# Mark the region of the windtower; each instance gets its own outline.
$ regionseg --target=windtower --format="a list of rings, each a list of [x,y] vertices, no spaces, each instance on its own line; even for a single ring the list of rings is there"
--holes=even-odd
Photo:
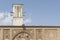
[[[23,24],[23,9],[22,11],[23,7],[23,4],[13,4],[13,26],[22,26]]]

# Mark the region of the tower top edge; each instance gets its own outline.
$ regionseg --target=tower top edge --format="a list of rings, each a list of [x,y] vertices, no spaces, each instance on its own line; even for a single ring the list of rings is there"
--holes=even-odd
[[[14,4],[11,5],[23,5],[25,4],[21,4],[14,3]]]

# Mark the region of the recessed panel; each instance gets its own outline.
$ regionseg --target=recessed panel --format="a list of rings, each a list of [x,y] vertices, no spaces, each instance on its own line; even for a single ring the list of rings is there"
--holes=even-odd
[[[38,40],[42,40],[42,36],[43,38],[42,33],[42,29],[37,29],[36,32],[36,39]]]
[[[4,29],[3,32],[3,40],[10,40],[10,30],[8,29]]]
[[[47,40],[57,40],[57,29],[45,29],[44,32],[44,39]]]

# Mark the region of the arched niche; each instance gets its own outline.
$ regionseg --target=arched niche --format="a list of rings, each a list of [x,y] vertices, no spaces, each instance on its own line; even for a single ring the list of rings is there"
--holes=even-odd
[[[15,35],[12,40],[30,40],[31,39],[31,35],[29,33],[22,31],[24,32],[21,32]]]

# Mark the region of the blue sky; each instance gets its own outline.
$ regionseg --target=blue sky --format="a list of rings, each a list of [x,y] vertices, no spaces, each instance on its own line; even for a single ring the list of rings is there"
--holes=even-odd
[[[60,0],[0,0],[0,14],[2,14],[0,15],[1,17],[0,17],[0,23],[2,25],[3,24],[3,25],[8,25],[8,24],[11,25],[12,24],[12,20],[11,19],[13,18],[11,16],[7,16],[7,15],[10,15],[11,13],[9,13],[9,12],[12,12],[12,4],[14,4],[14,3],[25,4],[23,6],[24,9],[23,10],[24,11],[24,15],[26,15],[24,16],[24,21],[26,21],[27,23],[25,23],[25,25],[48,25],[48,26],[60,26]],[[7,21],[4,21],[4,20],[6,20],[7,17],[8,17],[8,22]],[[5,24],[5,22],[7,22],[7,24]],[[1,16],[1,15],[4,15],[4,16]],[[8,12],[7,14],[6,12]],[[2,22],[4,22],[2,23]],[[7,16],[7,17],[6,17]],[[3,21],[2,21],[3,20]],[[4,24],[3,24],[4,23]]]

